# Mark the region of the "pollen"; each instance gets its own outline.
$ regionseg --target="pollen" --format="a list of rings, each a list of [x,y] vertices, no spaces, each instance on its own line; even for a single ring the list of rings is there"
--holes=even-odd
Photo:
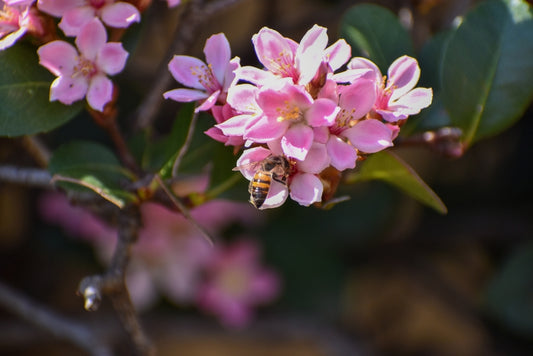
[[[81,76],[89,78],[93,76],[97,71],[95,64],[91,61],[83,57],[79,57],[78,63],[74,68],[72,77]]]
[[[303,114],[300,108],[296,105],[292,104],[287,101],[284,102],[285,106],[284,107],[278,108],[275,110],[278,112],[279,116],[277,117],[277,121],[280,122],[288,120],[293,121],[298,121],[302,119],[303,118]]]

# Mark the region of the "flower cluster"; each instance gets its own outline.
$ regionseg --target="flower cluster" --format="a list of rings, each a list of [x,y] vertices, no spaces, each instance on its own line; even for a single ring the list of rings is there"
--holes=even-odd
[[[211,137],[228,145],[246,147],[236,164],[247,180],[252,180],[261,162],[269,156],[284,156],[291,165],[286,183],[272,180],[267,197],[261,208],[272,208],[282,205],[288,197],[305,206],[322,201],[324,187],[327,183],[321,174],[328,166],[340,172],[353,168],[362,156],[380,151],[391,146],[405,119],[431,104],[433,91],[429,88],[415,88],[421,73],[416,59],[406,56],[400,57],[391,64],[385,78],[374,63],[364,58],[351,58],[351,47],[342,39],[329,46],[326,28],[315,25],[303,37],[299,43],[283,36],[275,30],[264,28],[251,38],[258,58],[264,67],[241,66],[238,56],[230,60],[230,47],[224,34],[214,35],[207,40],[204,48],[207,64],[198,59],[186,56],[175,56],[169,64],[170,71],[176,80],[193,89],[176,89],[165,93],[163,97],[182,102],[201,101],[196,111],[210,111],[216,120],[216,125],[205,133]],[[346,64],[346,70],[338,72]]]
[[[179,305],[195,305],[201,310],[216,317],[225,325],[231,327],[242,327],[252,320],[254,308],[259,305],[269,303],[280,293],[280,282],[277,274],[260,263],[260,246],[247,236],[229,245],[218,243],[213,247],[206,242],[198,231],[181,215],[154,203],[144,203],[141,207],[143,226],[139,233],[138,242],[133,246],[131,262],[128,267],[127,282],[132,299],[137,309],[144,310],[156,303],[160,295]],[[94,246],[103,263],[109,264],[117,237],[116,229],[83,208],[70,205],[65,196],[57,193],[48,193],[40,198],[40,214],[47,222],[61,226],[70,235],[82,238]],[[213,200],[192,210],[191,215],[214,236],[220,231],[235,223],[246,225],[259,223],[258,216],[251,207],[241,203]]]

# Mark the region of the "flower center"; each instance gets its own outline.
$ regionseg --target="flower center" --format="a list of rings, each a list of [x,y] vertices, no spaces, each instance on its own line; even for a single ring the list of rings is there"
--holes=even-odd
[[[212,66],[210,64],[208,65],[195,66],[190,68],[191,74],[197,77],[200,84],[210,93],[214,92],[221,89],[221,85],[220,84],[214,75],[212,70]]]
[[[80,76],[80,75],[84,77],[89,78],[96,74],[97,70],[95,64],[91,61],[83,57],[80,57],[78,63],[74,68],[73,75],[73,77]]]
[[[243,295],[246,291],[249,283],[249,274],[244,270],[240,268],[232,267],[234,268],[229,268],[221,275],[218,283],[221,288],[229,294],[233,296],[239,296]]]
[[[20,13],[14,9],[5,5],[0,11],[0,37],[6,34],[14,31],[19,28],[18,20],[19,20]]]
[[[276,108],[276,112],[278,113],[277,121],[282,122],[287,120],[294,121],[301,121],[303,118],[303,114],[299,107],[296,105],[292,104],[287,101],[284,102],[285,106],[284,107],[280,107]]]
[[[283,77],[290,77],[294,80],[298,80],[298,76],[293,65],[292,54],[289,54],[285,49],[279,53],[277,57],[273,58],[270,58],[269,69],[273,72]]]
[[[101,8],[105,5],[107,1],[105,0],[90,0],[90,6],[91,6],[96,9],[100,9]]]

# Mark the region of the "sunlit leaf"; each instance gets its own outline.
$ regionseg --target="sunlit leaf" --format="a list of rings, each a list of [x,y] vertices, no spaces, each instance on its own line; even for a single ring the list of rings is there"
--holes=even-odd
[[[341,22],[340,36],[346,40],[352,47],[352,55],[366,57],[376,63],[383,73],[385,73],[389,65],[397,58],[403,55],[413,55],[414,51],[412,41],[407,31],[400,23],[395,15],[387,9],[377,5],[371,4],[361,4],[352,7],[344,15]]]
[[[462,128],[464,134],[463,141],[467,146],[481,139],[498,133],[510,126],[520,118],[533,98],[533,19],[531,7],[526,2],[519,0],[500,1],[492,0],[480,3],[476,8],[466,15],[462,23],[451,36],[445,53],[442,71],[442,81],[443,85],[442,100],[450,116],[452,125]]]
[[[347,177],[347,182],[351,183],[374,180],[381,180],[398,188],[417,200],[443,214],[447,213],[447,209],[443,202],[436,194],[420,177],[411,167],[397,156],[387,151],[382,151],[368,157],[361,165],[360,170]]]
[[[68,106],[57,102],[49,102],[49,96],[50,86],[54,78],[47,70],[39,65],[35,49],[23,44],[19,44],[0,52],[0,100],[0,136],[8,136],[8,137],[32,134],[49,131],[66,123],[83,109],[83,101]]]
[[[65,189],[74,190],[84,190],[88,189],[108,200],[121,208],[128,203],[136,200],[135,195],[121,188],[124,182],[130,181],[134,178],[133,174],[121,166],[120,163],[113,153],[105,147],[96,143],[81,141],[76,141],[64,145],[58,148],[54,153],[50,161],[48,169],[53,176],[53,180],[57,182]]]

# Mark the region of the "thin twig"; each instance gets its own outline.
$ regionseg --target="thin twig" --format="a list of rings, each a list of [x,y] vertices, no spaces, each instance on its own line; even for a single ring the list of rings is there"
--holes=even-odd
[[[24,147],[32,156],[35,160],[37,164],[38,164],[42,167],[47,167],[51,156],[51,153],[48,147],[46,147],[43,143],[38,137],[34,136],[23,136],[22,141]]]
[[[185,218],[197,228],[197,229],[203,236],[211,246],[214,246],[214,241],[211,235],[193,218],[187,208],[172,191],[162,179],[159,175],[155,175],[155,179],[171,201],[178,209]]]
[[[206,5],[204,0],[190,0],[187,4],[180,17],[178,26],[175,31],[172,43],[160,64],[156,77],[148,93],[138,108],[132,121],[137,129],[142,129],[151,125],[155,119],[163,99],[162,93],[169,87],[172,82],[172,78],[167,66],[173,55],[186,53],[189,48],[197,41],[197,33],[202,29],[202,25],[212,16],[218,12],[242,0],[219,0]]]
[[[184,143],[180,149],[173,164],[172,173],[172,177],[177,177],[179,167],[183,158],[187,152],[190,146],[196,125],[198,117],[198,113],[194,113],[188,129],[187,135]]]
[[[6,310],[15,314],[27,321],[53,334],[57,337],[71,342],[95,356],[108,356],[112,355],[111,349],[102,339],[97,337],[89,328],[73,320],[61,316],[44,306],[39,304],[0,282],[0,304]]]
[[[52,178],[49,172],[43,169],[33,168],[25,168],[8,165],[4,166],[0,166],[0,180],[6,182],[20,184],[37,187],[50,188],[54,187],[51,181]]]
[[[131,255],[131,251],[133,244],[137,241],[141,220],[140,212],[138,206],[132,205],[121,210],[119,215],[118,224],[118,241],[110,266],[104,275],[89,276],[80,281],[79,292],[85,299],[85,308],[90,311],[94,311],[98,309],[102,296],[105,295],[109,296],[118,315],[125,329],[129,334],[138,354],[143,355],[150,356],[155,354],[155,349],[146,335],[139,321],[129,294],[125,280],[126,271]]]

